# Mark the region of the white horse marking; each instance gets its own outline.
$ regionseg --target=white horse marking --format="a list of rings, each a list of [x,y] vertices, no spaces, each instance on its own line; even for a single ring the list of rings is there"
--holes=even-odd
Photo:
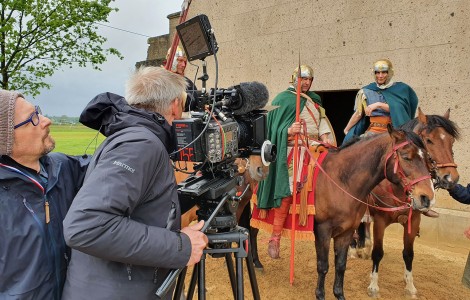
[[[424,161],[425,157],[425,156],[422,150],[420,149],[418,150],[418,154]]]
[[[414,285],[413,280],[413,276],[411,271],[406,270],[406,268],[405,266],[404,279],[406,284],[405,291],[408,295],[415,296],[417,295],[417,290]]]
[[[368,287],[368,295],[371,297],[377,297],[379,292],[378,279],[378,272],[374,271],[370,274],[370,277],[371,281],[369,286]]]

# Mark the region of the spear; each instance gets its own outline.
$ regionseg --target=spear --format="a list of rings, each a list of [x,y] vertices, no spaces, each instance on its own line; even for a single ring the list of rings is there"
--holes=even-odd
[[[294,279],[294,261],[295,251],[296,213],[297,191],[297,178],[299,159],[299,135],[297,132],[294,139],[293,160],[293,190],[292,213],[291,236],[291,245],[290,268],[290,284],[293,285]],[[300,54],[300,49],[299,51],[299,60],[297,76],[296,99],[296,115],[295,122],[300,122],[300,105],[301,83],[301,77]]]
[[[177,33],[175,32],[170,50],[170,53],[166,62],[165,67],[166,70],[170,70],[176,51],[176,49],[179,43],[179,37]],[[180,14],[179,24],[185,22],[191,2],[191,0],[184,0]]]

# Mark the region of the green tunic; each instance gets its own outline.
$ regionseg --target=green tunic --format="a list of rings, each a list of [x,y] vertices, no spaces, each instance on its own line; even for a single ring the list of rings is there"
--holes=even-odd
[[[257,197],[258,200],[257,205],[259,209],[267,209],[279,207],[283,198],[291,195],[289,184],[289,178],[287,160],[288,128],[295,122],[296,110],[296,94],[292,93],[293,88],[289,88],[276,96],[271,104],[280,107],[273,110],[268,113],[267,123],[268,131],[267,137],[271,142],[277,146],[277,157],[275,162],[271,163],[268,176],[265,180],[261,181],[258,188]],[[313,92],[309,91],[306,94],[314,101],[320,105],[322,104],[320,96]],[[307,99],[301,97],[300,102],[300,109],[303,110]]]

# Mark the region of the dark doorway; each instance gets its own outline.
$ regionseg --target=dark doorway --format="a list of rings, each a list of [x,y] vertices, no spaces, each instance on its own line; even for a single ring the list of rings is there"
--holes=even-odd
[[[338,145],[342,145],[341,144],[345,136],[343,131],[347,124],[353,112],[354,108],[355,97],[358,91],[359,90],[342,90],[340,91],[314,91],[320,96],[327,115],[333,127],[336,137]]]

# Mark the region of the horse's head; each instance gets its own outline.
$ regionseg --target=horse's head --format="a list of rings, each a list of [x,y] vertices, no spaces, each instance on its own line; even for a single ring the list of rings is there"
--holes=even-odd
[[[425,115],[418,107],[418,121],[414,126],[413,131],[419,134],[424,143],[427,152],[429,156],[429,167],[436,187],[440,188],[449,189],[453,187],[459,180],[459,174],[457,170],[457,166],[454,162],[452,149],[454,141],[459,138],[459,131],[455,124],[449,120],[450,112],[450,108],[443,116],[435,115]]]
[[[241,172],[239,173],[244,173],[252,180],[258,182],[264,180],[268,176],[269,170],[269,166],[265,166],[263,163],[260,155],[250,155],[248,159],[237,158],[235,162],[238,165]]]
[[[416,133],[403,130],[394,130],[389,124],[388,131],[392,139],[391,153],[387,157],[385,173],[388,180],[396,184],[402,185],[406,194],[410,196],[413,209],[424,210],[428,210],[434,197],[434,190],[429,173],[427,162],[428,158],[422,141]]]

